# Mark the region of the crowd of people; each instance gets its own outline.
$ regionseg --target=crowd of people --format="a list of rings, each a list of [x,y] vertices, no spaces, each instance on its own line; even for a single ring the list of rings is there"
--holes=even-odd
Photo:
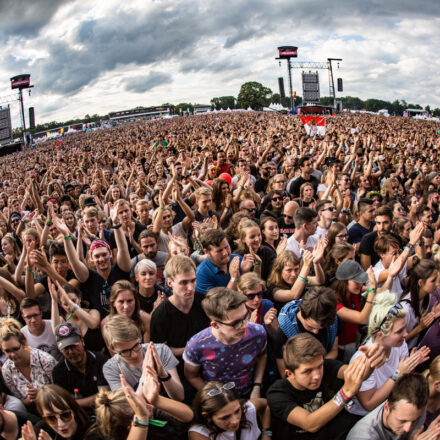
[[[436,122],[367,115],[326,116],[326,136],[308,137],[298,116],[249,112],[241,114],[207,115],[134,123],[39,144],[36,148],[0,158],[0,346],[1,352],[0,437],[7,440],[92,439],[288,440],[293,439],[440,439],[440,139]]]

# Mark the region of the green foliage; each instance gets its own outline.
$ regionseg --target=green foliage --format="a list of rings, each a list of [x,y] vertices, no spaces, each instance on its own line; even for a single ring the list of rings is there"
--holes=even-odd
[[[222,96],[220,97],[215,97],[211,99],[211,103],[214,109],[218,110],[222,109],[226,110],[227,108],[234,109],[235,107],[235,97],[233,96]]]
[[[272,92],[270,88],[264,87],[261,83],[253,81],[255,82],[247,82],[242,85],[237,99],[239,107],[245,109],[249,107],[255,110],[260,110],[264,107],[270,105],[272,96]]]

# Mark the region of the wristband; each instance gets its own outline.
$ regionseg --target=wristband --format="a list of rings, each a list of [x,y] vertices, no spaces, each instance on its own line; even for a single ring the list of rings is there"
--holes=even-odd
[[[298,278],[299,280],[304,282],[305,283],[311,284],[309,283],[311,283],[309,279],[308,281],[308,279],[301,276],[298,276]]]
[[[371,288],[369,289],[361,294],[363,295],[361,296],[366,297],[369,293],[373,292],[376,293],[377,288],[376,290],[376,288]]]
[[[262,433],[262,435],[265,435],[269,437],[272,437],[272,431],[270,430],[263,430]]]
[[[117,224],[119,225],[114,225],[111,227],[115,230],[121,228],[122,224],[122,223]]]
[[[231,282],[236,283],[237,283],[238,280],[234,277],[231,277],[230,280]]]
[[[257,261],[254,261],[253,263],[253,267],[260,266],[261,266],[261,263]]]
[[[253,384],[254,388],[256,386],[261,388],[262,387],[262,383],[256,382],[254,382]]]
[[[167,375],[165,378],[161,378],[159,377],[160,382],[163,382],[161,383],[169,381],[172,377],[168,372]]]
[[[239,189],[244,190],[245,188],[242,184],[241,186],[240,184]]]
[[[394,382],[398,382],[397,381],[401,375],[400,371],[397,369],[396,369],[392,376],[390,377]]]
[[[31,273],[32,273],[34,277],[36,276],[36,272],[34,270],[27,268],[26,267],[26,272]]]
[[[72,310],[69,316],[67,317],[66,321],[69,321],[72,317],[76,311],[79,307],[80,306],[76,305],[75,306]]]
[[[46,221],[46,225],[48,226],[52,226],[53,225],[53,221],[49,220],[50,221]]]
[[[161,206],[159,207],[161,210],[165,210],[166,208]]]
[[[73,236],[70,234],[71,235],[64,236],[64,240],[67,241],[71,241],[73,240]]]
[[[139,419],[136,415],[134,415],[133,420],[133,426],[140,427],[148,428],[147,427],[149,426],[149,422],[150,421],[146,420],[147,421]]]
[[[346,398],[345,394],[343,398],[343,392],[342,394],[340,390],[335,396],[334,395],[333,401],[336,405],[345,408],[350,409],[352,405],[352,400],[347,401],[345,398]]]

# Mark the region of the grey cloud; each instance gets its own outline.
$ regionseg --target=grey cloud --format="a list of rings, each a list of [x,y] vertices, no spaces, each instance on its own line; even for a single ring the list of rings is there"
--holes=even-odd
[[[124,90],[139,93],[143,93],[154,88],[163,84],[171,83],[172,81],[171,75],[161,72],[157,72],[152,71],[148,75],[144,76],[138,76],[124,80]]]
[[[6,39],[11,36],[16,36],[29,37],[37,35],[40,30],[53,19],[52,18],[59,8],[73,0],[0,0],[0,39]]]

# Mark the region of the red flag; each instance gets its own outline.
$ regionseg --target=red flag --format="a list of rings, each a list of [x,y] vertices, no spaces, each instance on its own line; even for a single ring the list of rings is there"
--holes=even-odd
[[[306,131],[309,136],[313,138],[316,134],[323,136],[325,135],[325,117],[308,116],[304,116],[300,115],[301,120],[304,125]]]

